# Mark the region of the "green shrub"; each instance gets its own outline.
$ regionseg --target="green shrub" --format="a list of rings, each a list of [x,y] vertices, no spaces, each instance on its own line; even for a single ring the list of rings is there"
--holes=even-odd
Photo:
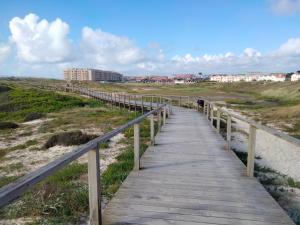
[[[25,117],[24,120],[26,122],[42,118],[45,116],[44,114],[36,112],[32,112],[28,113]]]
[[[5,92],[7,92],[11,90],[11,88],[7,86],[1,85],[0,86],[0,93]]]
[[[45,149],[52,147],[56,145],[61,145],[65,146],[78,145],[83,144],[97,137],[96,135],[89,135],[85,134],[80,131],[72,131],[68,132],[64,132],[56,134],[50,137],[46,143],[44,144],[44,148],[47,148]]]
[[[86,107],[84,106],[95,107],[103,105],[99,101],[92,99],[86,99],[59,94],[55,92],[51,91],[47,91],[35,89],[34,88],[28,89],[21,87],[16,86],[11,89],[8,94],[0,103],[0,120],[9,120],[22,121],[26,120],[26,117],[32,113],[37,113],[44,114],[51,112],[56,112],[60,110],[65,109],[76,107]],[[37,114],[32,115],[37,116]]]
[[[2,121],[1,123],[0,121],[0,130],[7,129],[15,129],[19,127],[19,125],[15,123],[11,122]]]

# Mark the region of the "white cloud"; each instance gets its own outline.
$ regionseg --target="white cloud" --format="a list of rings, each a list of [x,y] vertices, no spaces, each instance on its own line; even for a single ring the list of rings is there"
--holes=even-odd
[[[293,14],[297,12],[300,12],[300,0],[271,0],[271,7],[274,12],[280,14]]]
[[[94,29],[88,27],[84,27],[82,31],[82,36],[81,45],[84,57],[89,61],[94,61],[101,65],[114,65],[118,64],[125,65],[137,63],[141,62],[145,57],[141,49],[136,46],[129,38],[125,37],[118,36],[98,29],[94,30]]]
[[[9,45],[8,44],[0,43],[0,62],[4,61],[8,56],[11,51],[11,49]]]
[[[23,18],[16,17],[11,20],[9,25],[11,32],[10,41],[6,43],[0,44],[0,58],[1,64],[0,73],[8,74],[8,70],[13,75],[49,75],[57,77],[62,77],[62,70],[67,67],[92,67],[118,71],[127,74],[169,74],[181,72],[202,72],[206,73],[219,72],[233,72],[257,70],[268,71],[288,71],[299,70],[300,54],[300,38],[292,38],[288,40],[276,49],[266,53],[262,53],[255,49],[246,47],[243,51],[234,53],[230,52],[218,54],[210,54],[194,55],[190,53],[180,55],[176,55],[172,57],[166,56],[164,51],[158,43],[149,43],[146,47],[141,47],[128,37],[120,36],[98,29],[93,29],[89,27],[83,27],[80,40],[73,44],[69,37],[69,28],[68,24],[59,19],[49,22],[44,19],[40,20],[35,14],[29,14]],[[8,55],[13,56],[17,55],[17,59],[11,57],[7,60]]]
[[[291,38],[286,42],[280,46],[280,47],[275,53],[276,55],[283,56],[299,56],[300,58],[300,38]]]
[[[246,48],[243,52],[243,56],[247,57],[248,58],[254,58],[261,57],[261,53],[255,49],[251,48]]]
[[[11,41],[16,45],[17,55],[19,59],[25,62],[32,63],[57,63],[64,62],[70,60],[71,56],[71,42],[68,38],[69,28],[68,24],[64,22],[58,18],[54,21],[50,22],[44,19],[40,21],[38,16],[34,14],[27,14],[23,19],[18,17],[14,17],[9,23],[9,27],[11,32]]]

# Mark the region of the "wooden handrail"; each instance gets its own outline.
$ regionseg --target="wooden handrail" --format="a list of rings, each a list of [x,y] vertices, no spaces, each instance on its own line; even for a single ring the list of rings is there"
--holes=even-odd
[[[248,149],[247,172],[247,176],[254,176],[254,162],[256,141],[257,135],[256,137],[257,130],[261,130],[267,132],[267,133],[277,137],[280,139],[285,141],[296,146],[296,147],[300,147],[300,140],[289,135],[279,131],[273,128],[268,127],[250,119],[243,117],[218,106],[212,102],[202,99],[204,101],[203,112],[207,114],[207,119],[211,121],[212,126],[215,119],[217,122],[216,129],[220,134],[220,122],[222,121],[226,122],[221,117],[221,113],[227,117],[227,138],[226,136],[227,144],[227,148],[231,150],[231,124],[232,118],[245,122],[249,125],[248,140]],[[217,117],[214,116],[215,109],[217,112]]]

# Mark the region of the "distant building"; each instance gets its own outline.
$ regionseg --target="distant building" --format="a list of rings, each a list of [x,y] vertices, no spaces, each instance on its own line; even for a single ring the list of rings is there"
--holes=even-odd
[[[153,76],[149,78],[150,82],[155,83],[166,83],[170,82],[170,78],[169,80],[168,76]]]
[[[221,82],[244,82],[263,81],[267,81],[282,82],[287,80],[287,75],[284,73],[273,73],[269,74],[255,73],[250,73],[246,74],[242,74],[230,75],[221,74],[213,75],[210,77],[210,81]]]
[[[268,81],[282,82],[286,81],[286,74],[284,73],[271,73],[267,78]]]
[[[300,70],[299,72],[292,74],[291,79],[291,81],[299,81],[300,79]]]
[[[70,81],[70,80],[85,81],[103,81],[114,82],[118,82],[122,81],[122,79],[123,75],[119,73],[110,71],[98,70],[98,69],[78,68],[72,68],[64,70],[64,79]]]
[[[197,79],[197,77],[193,74],[176,74],[173,79],[175,84],[180,84],[195,83],[195,82]]]

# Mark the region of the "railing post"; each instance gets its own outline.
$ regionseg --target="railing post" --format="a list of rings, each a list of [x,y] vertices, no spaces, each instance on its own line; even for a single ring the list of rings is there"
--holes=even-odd
[[[141,105],[142,109],[140,110],[142,110],[142,114],[144,114],[144,106],[143,95],[141,98]]]
[[[93,225],[101,225],[102,223],[101,210],[101,205],[100,174],[99,148],[98,145],[95,149],[91,150],[87,153],[88,155],[88,172],[89,194],[89,199],[90,219],[90,224]]]
[[[153,104],[153,96],[151,96],[151,101],[150,108],[150,112],[153,108],[152,106]]]
[[[128,109],[130,112],[131,108],[131,98],[129,94],[128,96]]]
[[[151,145],[154,145],[155,144],[154,129],[154,116],[152,113],[150,116],[150,135]]]
[[[162,131],[161,130],[161,110],[159,110],[157,111],[158,115],[158,132]]]
[[[138,171],[140,168],[140,127],[139,123],[135,123],[137,124],[134,124],[134,170]]]
[[[126,105],[125,106],[126,103],[126,97],[127,96],[123,95],[123,108],[125,111]]]
[[[137,112],[137,108],[136,95],[134,95],[134,99],[135,107],[135,114]]]
[[[221,115],[220,111],[217,107],[217,132],[220,133],[220,129]]]
[[[181,107],[181,96],[179,96],[179,107]]]
[[[211,104],[210,109],[211,116],[210,114],[211,120],[211,124],[213,127],[214,117],[214,108]]]
[[[111,100],[111,106],[113,109],[113,94],[111,92],[110,96]]]
[[[230,150],[231,148],[231,117],[228,113],[227,116],[227,140],[226,138],[227,142],[227,149]]]
[[[256,136],[256,127],[252,125],[250,125],[249,130],[248,146],[248,150],[247,167],[247,175],[251,177],[254,175],[254,171],[255,155]]]
[[[209,120],[210,114],[210,104],[208,103],[207,102],[206,107],[207,111],[206,109],[207,114],[206,115],[208,120]]]
[[[167,124],[166,123],[166,110],[167,110],[165,106],[163,109],[163,125]]]

